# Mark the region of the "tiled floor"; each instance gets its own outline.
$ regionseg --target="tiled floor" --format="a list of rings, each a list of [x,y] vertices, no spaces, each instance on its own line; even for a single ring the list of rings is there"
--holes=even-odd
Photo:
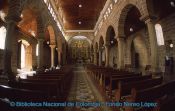
[[[76,105],[75,103],[74,107],[68,107],[67,106],[66,111],[110,111],[112,110],[107,107],[103,106],[99,106],[98,107],[97,102],[103,103],[101,102],[105,102],[104,101],[101,95],[94,85],[93,85],[91,80],[86,73],[83,67],[81,66],[77,67],[76,67],[74,72],[74,76],[71,89],[69,94],[68,101],[70,102],[74,102],[74,103],[78,102],[82,103],[83,102],[91,103],[91,104],[93,103],[97,105],[96,108],[94,105],[90,105],[83,107],[85,106]]]

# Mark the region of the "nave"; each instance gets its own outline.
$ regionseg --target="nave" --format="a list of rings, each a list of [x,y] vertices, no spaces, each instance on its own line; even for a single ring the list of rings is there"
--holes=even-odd
[[[29,76],[25,79],[19,78],[15,81],[9,81],[8,86],[2,85],[0,87],[0,103],[4,110],[21,111],[41,111],[39,110],[48,111],[166,111],[173,111],[175,103],[175,88],[174,90],[175,80],[168,80],[168,83],[162,76],[158,75],[153,77],[153,76],[149,74],[145,75],[138,73],[128,71],[124,70],[117,70],[103,67],[95,66],[91,64],[82,64],[78,63],[73,65],[65,66],[60,69],[56,69],[51,71],[44,72],[40,72],[31,76]],[[156,104],[156,106],[149,106],[151,107],[143,106],[125,106],[125,102],[132,103],[148,102]],[[48,102],[48,104],[44,106],[38,106],[34,103],[41,103],[44,102]],[[19,102],[29,102],[20,106]],[[86,105],[79,105],[83,103],[90,103]],[[70,101],[73,105],[67,106]],[[60,102],[59,106],[53,106]],[[33,105],[33,106],[28,103],[33,102]],[[49,103],[55,103],[53,104],[49,106]],[[100,105],[96,104],[99,103]]]
[[[76,103],[77,102],[95,102],[93,103],[98,102],[105,102],[105,100],[102,96],[100,92],[99,92],[97,88],[93,83],[93,82],[87,73],[82,65],[78,65],[78,67],[75,67],[74,76],[71,86],[71,88],[68,96],[67,101],[71,101]],[[66,108],[66,111],[113,111],[108,107],[104,107],[106,106],[100,107],[96,106],[96,107],[92,105],[93,106],[85,107],[87,106],[81,107],[79,105],[75,107],[70,108],[72,107],[70,107]]]
[[[27,111],[28,110],[34,111],[39,110],[54,111],[75,110],[114,111],[174,111],[175,95],[175,45],[175,0],[0,0],[0,103],[3,110]],[[89,106],[83,107],[76,106],[72,107],[68,107],[66,103],[70,101],[79,102],[91,101],[91,102],[109,103],[98,107]],[[147,105],[153,105],[149,108]]]

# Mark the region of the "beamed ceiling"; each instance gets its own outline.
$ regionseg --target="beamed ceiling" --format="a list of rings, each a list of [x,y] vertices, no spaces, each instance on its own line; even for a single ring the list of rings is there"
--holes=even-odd
[[[67,30],[92,30],[94,27],[97,21],[101,11],[103,8],[107,0],[57,0],[60,2],[57,2],[57,7],[62,10],[64,21],[64,28]],[[81,5],[80,7],[78,6]],[[80,22],[82,23],[79,23]]]

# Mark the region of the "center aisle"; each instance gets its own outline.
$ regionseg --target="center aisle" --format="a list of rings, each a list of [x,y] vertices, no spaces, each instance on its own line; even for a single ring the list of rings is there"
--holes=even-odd
[[[100,106],[100,108],[97,104],[97,103],[101,102],[99,103],[105,102],[101,95],[94,85],[93,84],[92,80],[89,77],[85,71],[84,67],[82,66],[76,66],[78,67],[74,67],[74,77],[72,81],[71,87],[67,101],[70,102],[77,103],[81,103],[85,102],[93,104],[91,103],[93,103],[97,105],[95,108],[95,105],[90,105],[90,104],[87,106],[80,106],[80,104],[75,104],[74,106],[76,107],[68,107],[64,110],[67,111],[113,111],[109,108],[104,106]]]

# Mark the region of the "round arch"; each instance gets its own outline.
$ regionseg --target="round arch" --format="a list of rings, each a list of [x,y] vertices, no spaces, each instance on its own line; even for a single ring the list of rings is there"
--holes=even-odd
[[[102,36],[101,36],[99,40],[99,48],[102,48],[104,45],[104,40]]]
[[[91,49],[90,51],[91,46],[91,42],[87,37],[78,35],[79,36],[75,36],[70,39],[69,39],[68,43],[69,47],[69,52],[70,58],[72,61],[70,62],[75,63],[79,62],[77,63],[83,63],[81,62],[85,63],[89,63],[90,61],[90,53]]]
[[[106,44],[111,44],[112,40],[114,43],[114,41],[116,34],[114,29],[113,26],[110,25],[107,29],[106,34],[106,36],[105,40]],[[113,44],[113,43],[112,42],[112,44]]]
[[[116,29],[118,29],[117,33],[118,31],[117,37],[125,37],[125,30],[124,29],[125,25],[125,21],[127,17],[129,11],[134,7],[139,11],[140,15],[140,17],[145,15],[144,14],[143,12],[142,12],[140,7],[136,5],[132,4],[126,4],[122,9],[120,12],[120,14],[118,22],[118,28]]]

